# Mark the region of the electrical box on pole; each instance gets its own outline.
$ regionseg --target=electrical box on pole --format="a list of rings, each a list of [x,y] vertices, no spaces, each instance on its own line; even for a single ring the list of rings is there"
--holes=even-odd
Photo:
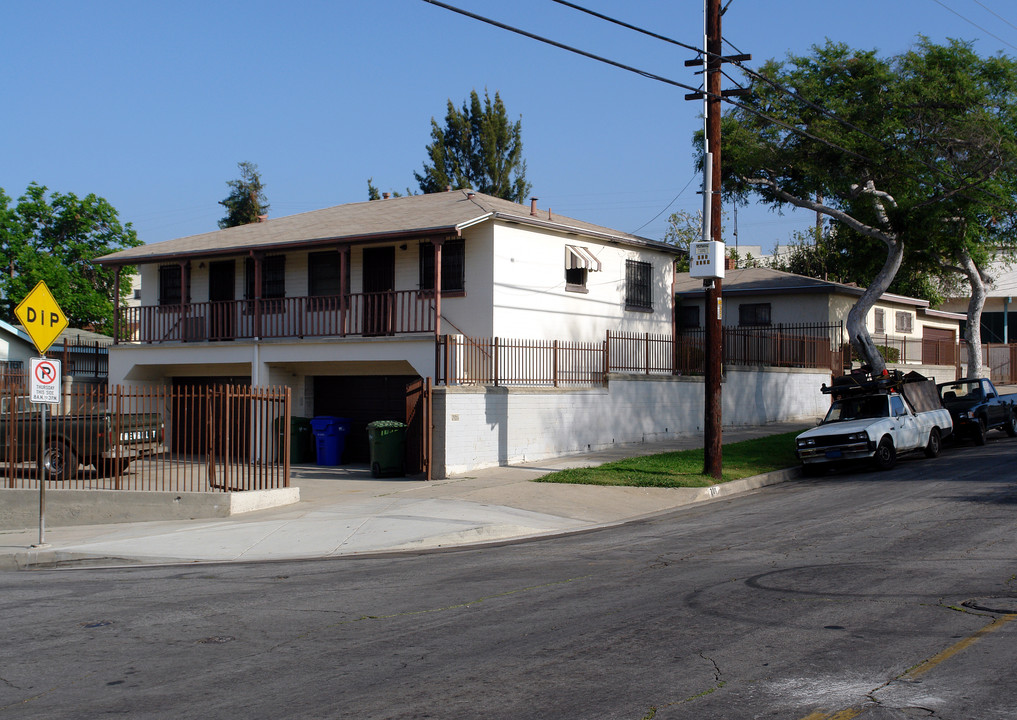
[[[690,264],[690,277],[708,280],[724,279],[725,275],[725,261],[726,247],[725,243],[716,241],[701,241],[691,243],[689,260]]]

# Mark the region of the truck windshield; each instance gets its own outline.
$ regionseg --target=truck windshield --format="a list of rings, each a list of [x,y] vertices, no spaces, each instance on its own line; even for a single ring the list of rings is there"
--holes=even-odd
[[[832,404],[824,422],[846,421],[856,419],[889,417],[887,397],[883,396],[867,396],[863,397],[847,398],[836,401]]]

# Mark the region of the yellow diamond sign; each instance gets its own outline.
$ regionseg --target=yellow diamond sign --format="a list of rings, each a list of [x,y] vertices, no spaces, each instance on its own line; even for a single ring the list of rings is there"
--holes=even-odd
[[[68,326],[68,320],[61,310],[45,283],[41,280],[15,309],[15,314],[32,339],[39,353],[44,354],[57,338]]]

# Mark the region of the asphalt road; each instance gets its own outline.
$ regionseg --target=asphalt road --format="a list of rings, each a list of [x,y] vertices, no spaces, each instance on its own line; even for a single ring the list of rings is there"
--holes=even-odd
[[[554,539],[426,554],[261,564],[6,573],[0,576],[0,601],[6,621],[0,634],[0,718],[533,718],[709,719],[772,718],[831,720],[935,717],[950,720],[1014,719],[1017,695],[1012,676],[1017,657],[1017,561],[1014,542],[1017,477],[1013,464],[1017,443],[994,432],[987,447],[949,447],[939,459],[903,458],[894,473],[842,474],[794,482],[619,527]]]

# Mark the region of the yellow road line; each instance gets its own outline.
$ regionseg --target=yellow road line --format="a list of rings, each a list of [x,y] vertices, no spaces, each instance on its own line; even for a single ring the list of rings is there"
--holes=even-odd
[[[861,710],[851,708],[839,711],[833,714],[828,715],[825,711],[817,711],[800,719],[803,720],[850,720],[860,714]]]
[[[1017,619],[1017,614],[1009,614],[995,619],[979,630],[902,674],[898,679],[914,679],[931,670],[943,662],[966,649],[987,635],[1000,629],[1013,620]],[[850,720],[860,715],[862,711],[853,708],[849,708],[828,715],[825,711],[816,711],[800,719],[802,720]]]
[[[953,656],[969,647],[983,637],[1001,628],[1006,624],[1017,618],[1017,614],[1010,614],[995,619],[990,623],[968,637],[963,639],[913,668],[903,674],[900,679],[914,679],[927,672]]]

